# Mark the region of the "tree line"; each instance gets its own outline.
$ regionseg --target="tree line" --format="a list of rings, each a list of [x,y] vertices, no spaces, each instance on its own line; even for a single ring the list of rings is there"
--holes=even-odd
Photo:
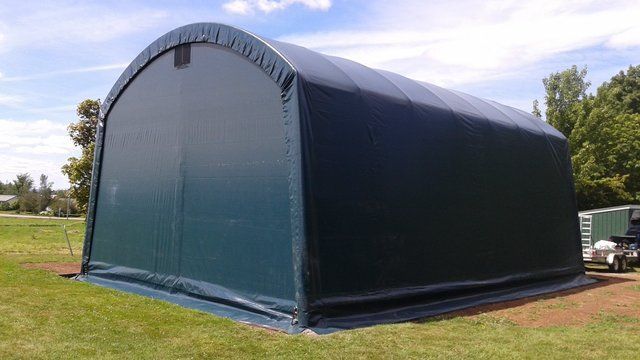
[[[53,191],[53,183],[48,180],[48,176],[44,174],[40,174],[38,187],[36,186],[31,175],[27,173],[18,174],[14,180],[4,183],[0,180],[0,194],[9,195],[18,195],[18,201],[0,204],[0,210],[16,210],[22,212],[38,213],[45,212],[53,215],[70,212],[75,214],[77,211],[74,201],[69,201],[67,193],[63,190]]]
[[[586,67],[579,69],[575,65],[568,69],[551,74],[542,80],[545,89],[546,121],[567,136],[572,155],[573,172],[578,206],[580,210],[640,202],[640,66],[631,66],[625,71],[621,71],[596,89],[595,95],[587,92],[592,83],[586,80],[588,72]],[[538,101],[534,100],[532,113],[538,117],[542,116]]]

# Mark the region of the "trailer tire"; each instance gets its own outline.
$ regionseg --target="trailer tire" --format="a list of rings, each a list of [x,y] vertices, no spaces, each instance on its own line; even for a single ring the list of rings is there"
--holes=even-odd
[[[620,258],[619,256],[620,262],[620,268],[619,272],[623,273],[627,271],[628,265],[628,261],[626,257],[627,256],[621,256]]]
[[[611,264],[609,264],[609,270],[613,272],[620,272],[621,264],[620,258],[617,256],[615,256]]]

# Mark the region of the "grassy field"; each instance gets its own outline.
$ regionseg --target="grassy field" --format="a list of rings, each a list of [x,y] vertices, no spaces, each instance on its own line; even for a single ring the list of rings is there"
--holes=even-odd
[[[558,326],[534,328],[520,326],[507,319],[487,314],[449,319],[439,318],[424,322],[380,326],[341,332],[326,336],[287,335],[240,324],[208,314],[139,296],[127,294],[62,278],[45,270],[26,270],[21,264],[28,262],[61,262],[78,261],[84,224],[76,221],[0,218],[0,359],[67,358],[281,358],[345,358],[503,358],[553,358],[634,359],[640,354],[640,322],[638,318],[600,314],[585,326]],[[61,224],[66,223],[76,257],[69,256]]]

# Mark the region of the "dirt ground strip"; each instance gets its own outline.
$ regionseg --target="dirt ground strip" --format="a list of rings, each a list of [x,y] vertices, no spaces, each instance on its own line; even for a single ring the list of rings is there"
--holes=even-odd
[[[640,272],[631,272],[623,274],[590,271],[586,274],[601,281],[591,285],[554,293],[512,301],[476,307],[448,314],[444,317],[476,317],[488,315],[507,319],[521,326],[528,327],[571,326],[581,326],[594,321],[603,315],[629,316],[640,320]]]
[[[81,265],[82,264],[74,262],[60,263],[52,262],[54,263],[26,263],[21,265],[28,269],[40,269],[54,272],[61,276],[68,276],[78,274],[80,273]]]
[[[601,281],[590,285],[545,295],[521,299],[512,301],[486,305],[446,314],[445,318],[460,317],[476,317],[488,315],[507,319],[521,326],[530,327],[565,326],[581,326],[593,321],[604,314],[611,315],[627,316],[640,319],[640,271],[634,271],[623,274],[617,274],[605,272],[591,271],[588,275]],[[24,267],[30,269],[42,269],[54,272],[62,276],[68,276],[80,273],[80,263],[24,263]]]

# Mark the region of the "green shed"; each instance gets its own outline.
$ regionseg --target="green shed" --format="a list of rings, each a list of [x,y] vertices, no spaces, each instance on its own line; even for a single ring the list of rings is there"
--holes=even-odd
[[[640,210],[640,205],[624,205],[620,206],[596,209],[579,212],[579,216],[582,242],[582,247],[588,247],[600,240],[606,240],[612,235],[624,235],[629,226],[629,221],[634,210]]]

